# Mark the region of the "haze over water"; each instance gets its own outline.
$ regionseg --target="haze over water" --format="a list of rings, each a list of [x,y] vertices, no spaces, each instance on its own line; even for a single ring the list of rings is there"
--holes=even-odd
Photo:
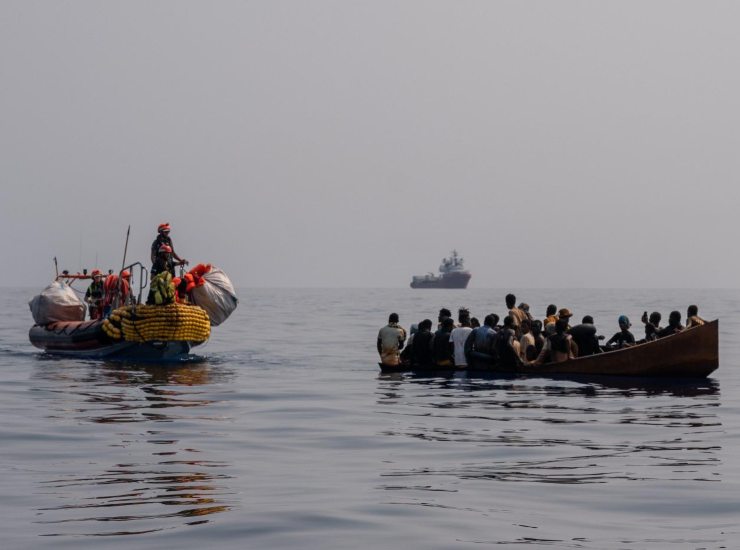
[[[427,549],[502,547],[517,544],[538,547],[602,549],[643,548],[736,548],[740,543],[740,470],[737,459],[740,448],[740,377],[737,373],[740,291],[577,290],[513,290],[540,318],[549,302],[572,309],[577,318],[592,313],[602,334],[614,333],[618,314],[629,314],[639,335],[639,315],[644,309],[668,312],[697,302],[704,318],[720,318],[720,367],[709,380],[667,381],[452,376],[448,377],[381,376],[374,341],[390,310],[399,312],[403,326],[435,315],[440,307],[468,306],[476,316],[503,311],[504,290],[469,289],[465,291],[241,289],[239,309],[199,351],[204,361],[172,368],[120,363],[47,358],[26,340],[31,320],[26,303],[37,289],[3,289],[0,310],[0,363],[4,382],[0,388],[0,525],[4,548],[390,548]]]

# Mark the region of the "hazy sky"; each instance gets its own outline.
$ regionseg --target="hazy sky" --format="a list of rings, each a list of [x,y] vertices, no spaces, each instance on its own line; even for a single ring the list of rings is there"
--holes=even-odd
[[[53,256],[67,269],[120,267],[127,225],[133,226],[128,258],[147,260],[158,223],[171,221],[176,250],[189,260],[219,264],[238,286],[298,286],[407,287],[412,275],[434,270],[452,247],[460,250],[477,287],[737,287],[740,281],[738,235],[740,152],[740,2],[686,1],[285,1],[1,1],[0,12],[0,230],[3,265],[0,285],[45,285],[53,276]]]

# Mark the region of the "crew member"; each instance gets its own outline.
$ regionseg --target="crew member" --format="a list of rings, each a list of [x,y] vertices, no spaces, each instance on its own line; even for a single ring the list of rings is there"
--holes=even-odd
[[[85,293],[85,302],[88,304],[89,308],[90,319],[98,319],[102,317],[102,302],[104,295],[104,288],[103,277],[99,269],[94,269],[91,273],[92,281]]]
[[[171,228],[169,223],[165,222],[158,226],[158,234],[151,246],[151,261],[154,265],[156,261],[162,245],[166,245],[170,247],[173,258],[177,261],[187,265],[187,260],[180,258],[175,251],[171,237],[169,236]]]
[[[173,258],[173,253],[172,249],[169,245],[163,244],[160,247],[152,266],[151,273],[152,278],[161,273],[167,271],[174,277],[175,275],[175,266],[187,263],[186,260],[175,261]]]

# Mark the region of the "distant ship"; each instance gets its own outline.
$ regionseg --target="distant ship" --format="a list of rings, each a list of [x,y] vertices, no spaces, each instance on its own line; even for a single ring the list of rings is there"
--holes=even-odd
[[[412,281],[410,284],[411,288],[430,288],[453,289],[465,289],[472,275],[464,269],[463,258],[458,256],[457,252],[453,250],[451,256],[443,259],[439,269],[439,276],[430,272],[426,275],[418,276],[413,276]]]

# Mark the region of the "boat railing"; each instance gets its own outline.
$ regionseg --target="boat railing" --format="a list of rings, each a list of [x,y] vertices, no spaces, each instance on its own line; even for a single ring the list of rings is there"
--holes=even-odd
[[[134,301],[134,305],[142,303],[142,294],[144,290],[148,285],[149,281],[149,273],[146,267],[142,263],[137,261],[127,266],[123,267],[119,276],[120,278],[123,271],[128,271],[131,275],[132,287],[134,280],[134,268],[138,268],[139,278],[138,292],[136,300]]]

